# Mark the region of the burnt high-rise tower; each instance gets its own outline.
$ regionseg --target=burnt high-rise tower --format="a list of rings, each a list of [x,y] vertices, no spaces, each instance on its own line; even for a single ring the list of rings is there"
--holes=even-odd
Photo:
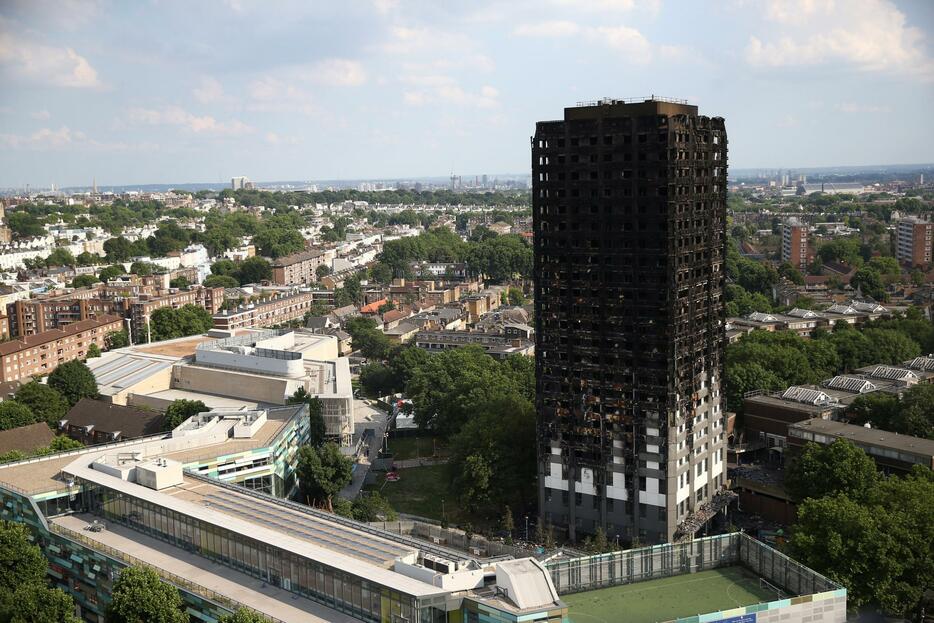
[[[655,98],[637,102],[604,100],[565,109],[563,120],[538,122],[532,144],[536,350],[540,507],[542,519],[575,538],[603,526],[610,539],[662,542],[688,534],[721,500],[711,501],[726,479],[724,420],[721,404],[727,145],[724,119],[699,116],[696,105]]]

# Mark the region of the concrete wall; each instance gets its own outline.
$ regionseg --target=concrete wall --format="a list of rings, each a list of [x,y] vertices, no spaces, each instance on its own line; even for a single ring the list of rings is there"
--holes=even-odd
[[[295,382],[283,377],[262,377],[221,369],[184,365],[176,366],[171,388],[213,394],[253,401],[282,405],[286,403],[286,398],[294,393],[294,389],[289,390]]]

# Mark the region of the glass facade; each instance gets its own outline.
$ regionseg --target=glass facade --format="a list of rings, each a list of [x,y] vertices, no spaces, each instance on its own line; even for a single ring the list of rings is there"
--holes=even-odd
[[[433,607],[423,607],[417,619],[418,605],[415,597],[363,579],[331,566],[304,557],[158,505],[102,487],[89,487],[83,494],[87,511],[220,563],[363,620],[383,623],[408,622],[433,623],[439,619]]]

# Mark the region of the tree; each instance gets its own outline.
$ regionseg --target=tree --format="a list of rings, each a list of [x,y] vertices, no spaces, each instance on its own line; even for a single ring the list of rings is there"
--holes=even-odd
[[[391,369],[386,365],[377,362],[368,364],[361,369],[359,378],[361,385],[368,396],[375,397],[384,396],[395,392],[397,389],[394,382],[394,376]]]
[[[203,282],[204,287],[211,287],[235,288],[240,285],[239,281],[232,276],[212,274],[205,278]]]
[[[797,519],[790,543],[795,559],[847,587],[848,606],[857,608],[885,597],[891,581],[901,574],[902,566],[896,557],[897,548],[883,516],[876,510],[863,505],[841,493],[830,497],[806,500],[798,506]]]
[[[271,620],[261,614],[247,608],[241,607],[231,614],[222,616],[218,621],[218,623],[271,623]]]
[[[68,403],[58,391],[48,385],[33,380],[19,388],[13,396],[14,401],[27,407],[38,420],[44,421],[52,427],[57,428],[58,422],[64,418],[69,408]]]
[[[150,327],[151,341],[161,341],[205,333],[213,327],[213,320],[211,315],[205,308],[192,304],[187,304],[177,309],[166,307],[160,308],[153,312],[150,318]]]
[[[507,505],[501,521],[502,528],[507,534],[507,541],[512,542],[512,536],[515,526],[511,507]]]
[[[77,275],[73,280],[70,285],[70,287],[75,288],[80,288],[89,287],[98,282],[98,278],[93,275]]]
[[[226,276],[235,276],[237,271],[237,263],[228,259],[221,259],[211,265],[211,272],[213,275]]]
[[[131,264],[129,272],[139,276],[147,276],[151,275],[158,270],[157,266],[149,262],[136,261]]]
[[[346,515],[358,521],[364,522],[383,521],[397,521],[398,515],[391,505],[388,500],[377,492],[373,492],[357,498],[350,504],[349,515]]]
[[[182,289],[189,288],[191,284],[186,276],[180,276],[170,281],[170,287],[175,288]]]
[[[155,571],[150,568],[136,566],[123,569],[114,583],[112,591],[112,600],[107,609],[106,616],[107,623],[188,623],[189,618],[184,609],[182,598],[175,587],[161,581]]]
[[[365,357],[375,359],[383,359],[387,356],[390,346],[388,337],[376,328],[377,324],[375,320],[364,317],[356,317],[347,321],[345,329],[351,336],[353,348],[361,352]]]
[[[48,564],[39,547],[30,542],[30,531],[25,525],[4,520],[0,522],[0,592],[12,593],[20,586],[44,582],[46,571]]]
[[[102,244],[108,261],[115,262],[122,262],[128,260],[132,255],[133,250],[130,241],[122,236],[109,239]]]
[[[329,266],[325,264],[321,264],[316,269],[316,279],[320,280],[331,273],[331,270]]]
[[[507,301],[509,305],[516,306],[520,306],[526,304],[526,298],[524,294],[521,289],[513,286],[509,286],[507,294]]]
[[[784,277],[797,285],[802,285],[805,283],[803,277],[798,269],[789,262],[785,261],[778,267],[778,274],[782,277]]]
[[[391,311],[395,310],[396,308],[395,304],[391,301],[387,301],[387,302],[379,306],[378,311],[381,315]]]
[[[851,279],[850,285],[855,288],[859,288],[864,295],[871,296],[874,300],[883,301],[887,300],[887,295],[881,275],[878,270],[870,266],[864,266],[857,270]]]
[[[265,280],[269,280],[272,275],[272,268],[268,261],[260,257],[251,257],[240,263],[237,272],[237,276],[241,285],[252,283],[258,283]]]
[[[45,259],[46,265],[50,267],[62,266],[73,267],[76,265],[76,261],[72,253],[67,249],[63,247],[56,247]]]
[[[5,219],[5,223],[9,227],[16,238],[25,238],[41,236],[46,234],[41,222],[33,215],[22,211],[7,212]]]
[[[100,280],[105,283],[122,275],[126,272],[124,267],[121,265],[111,265],[104,268],[100,271],[98,276]]]
[[[105,337],[105,349],[110,350],[129,346],[129,334],[125,331],[116,331],[108,333]]]
[[[88,347],[86,355],[86,359],[101,357],[101,351],[99,347],[95,343],[91,343]]]
[[[309,415],[309,445],[316,447],[320,446],[325,442],[327,433],[326,426],[323,415],[323,404],[319,397],[310,394],[301,386],[292,396],[287,399],[287,404],[297,404],[304,403],[308,405]]]
[[[35,423],[38,421],[38,417],[26,406],[14,401],[5,401],[0,403],[0,430],[7,430]]]
[[[48,385],[59,392],[63,396],[70,406],[74,406],[81,398],[96,398],[98,394],[98,388],[96,380],[93,374],[84,362],[76,360],[60,364],[48,377]]]
[[[80,619],[75,614],[75,603],[71,596],[58,588],[49,588],[42,580],[22,585],[17,588],[12,597],[12,601],[15,605],[9,623],[80,623]]]
[[[472,405],[473,415],[451,440],[452,454],[449,465],[453,489],[464,505],[481,512],[495,511],[506,506],[523,508],[535,498],[534,486],[536,469],[535,444],[535,417],[533,404],[526,396],[506,393],[493,396],[480,404]]]
[[[167,432],[174,429],[187,419],[202,412],[206,412],[211,410],[201,400],[193,400],[179,399],[174,401],[167,407],[162,427],[163,431]]]
[[[326,504],[328,510],[333,512],[332,497],[351,482],[353,461],[343,455],[337,445],[333,443],[326,443],[318,447],[306,445],[299,448],[296,467],[295,471],[299,481],[300,490],[305,498],[314,502]]]
[[[825,446],[809,442],[786,470],[785,487],[795,501],[800,501],[810,498],[819,498],[838,494],[843,494],[856,501],[866,500],[879,480],[879,473],[874,462],[864,451],[845,439],[838,439],[831,444]]]

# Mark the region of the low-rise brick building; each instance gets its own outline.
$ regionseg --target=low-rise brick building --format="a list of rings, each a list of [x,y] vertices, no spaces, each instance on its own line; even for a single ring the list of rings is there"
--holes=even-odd
[[[0,345],[0,381],[5,382],[47,375],[59,365],[72,360],[86,358],[89,345],[94,344],[102,351],[105,347],[105,336],[110,333],[123,330],[123,319],[117,316],[103,316],[97,318],[78,321],[64,327],[20,338]]]
[[[213,316],[214,329],[229,330],[257,327],[275,327],[295,320],[302,319],[315,302],[314,292],[301,292],[300,293],[272,298],[266,301],[249,304],[234,310],[226,310]]]

